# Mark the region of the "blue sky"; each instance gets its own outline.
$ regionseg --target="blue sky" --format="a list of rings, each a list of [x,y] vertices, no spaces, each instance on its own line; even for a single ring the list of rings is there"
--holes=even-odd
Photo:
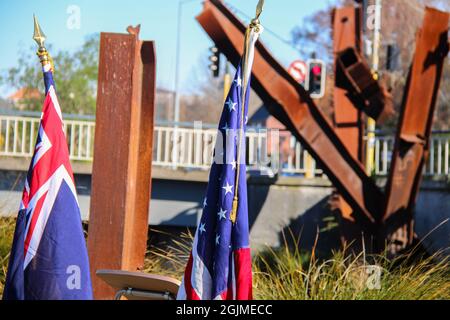
[[[54,50],[73,50],[80,46],[87,35],[100,32],[125,32],[126,26],[141,23],[141,40],[155,40],[157,53],[157,85],[172,90],[174,86],[176,38],[178,0],[57,0],[24,0],[10,1],[0,0],[0,19],[2,27],[0,31],[0,41],[2,48],[0,55],[0,72],[17,64],[17,55],[20,50],[28,50],[34,43],[32,39],[33,27],[32,14],[36,14],[43,30],[47,36],[47,42],[52,44]],[[201,12],[202,0],[193,0],[183,5],[182,22],[181,61],[180,77],[182,90],[186,91],[189,86],[192,71],[201,66],[200,60],[208,55],[208,49],[212,44],[209,38],[194,18]],[[294,26],[298,25],[304,17],[326,6],[331,1],[325,0],[266,0],[265,10],[261,19],[264,26],[286,39],[290,39],[290,33]],[[265,32],[261,39],[284,65],[299,57],[297,52],[273,36],[269,32]],[[227,3],[252,16],[255,10],[257,0],[228,0]],[[67,22],[71,14],[67,12],[71,5],[80,8],[80,28],[67,28]],[[0,95],[5,96],[12,91],[4,86],[0,91]]]

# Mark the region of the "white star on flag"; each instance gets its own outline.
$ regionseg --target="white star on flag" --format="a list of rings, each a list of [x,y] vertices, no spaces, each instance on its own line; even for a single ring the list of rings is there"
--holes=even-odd
[[[221,207],[221,210],[217,213],[219,217],[220,220],[225,219],[226,219],[226,215],[227,211],[222,209]]]
[[[219,245],[219,242],[220,236],[218,233],[216,236],[216,244]]]
[[[236,80],[232,81],[235,82],[237,85],[237,87],[241,87],[242,85],[242,80],[240,76],[238,76]]]
[[[203,204],[203,208],[205,208],[207,205],[207,198],[205,197]]]
[[[225,191],[225,197],[228,193],[232,193],[232,191],[233,185],[230,185],[227,180],[226,184],[227,185],[222,187]]]
[[[226,125],[221,128],[224,130],[228,130],[229,128],[227,123],[224,124]]]
[[[234,111],[236,110],[235,107],[237,104],[238,103],[234,103],[231,99],[230,97],[227,102],[225,104],[227,105],[230,112],[234,110]]]
[[[206,232],[205,225],[205,223],[201,223],[200,226],[199,230],[200,232],[201,233]]]
[[[234,159],[230,164],[231,164],[233,170],[237,169],[236,168],[237,163]]]

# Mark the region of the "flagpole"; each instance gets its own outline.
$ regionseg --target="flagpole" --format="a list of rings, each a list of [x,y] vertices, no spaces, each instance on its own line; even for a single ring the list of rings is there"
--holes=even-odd
[[[242,81],[241,94],[241,110],[240,121],[239,136],[237,150],[237,163],[234,195],[230,217],[233,224],[236,222],[237,215],[239,179],[240,175],[242,148],[242,141],[244,132],[245,116],[245,104],[247,92],[247,89],[251,73],[254,55],[254,50],[255,44],[259,36],[263,29],[260,23],[259,18],[263,10],[264,0],[259,0],[256,10],[256,15],[247,28],[245,35],[244,42],[243,60],[241,66],[241,77]]]
[[[51,70],[53,71],[53,62],[51,57],[46,48],[44,42],[45,44],[46,37],[39,24],[37,19],[35,15],[33,15],[34,23],[34,31],[33,38],[36,42],[38,45],[38,49],[36,53],[38,56],[40,60],[42,67],[47,66],[45,65],[50,65]]]

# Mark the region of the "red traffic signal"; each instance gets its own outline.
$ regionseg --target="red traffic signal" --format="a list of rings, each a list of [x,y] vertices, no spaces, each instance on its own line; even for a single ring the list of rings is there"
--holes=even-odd
[[[313,59],[308,61],[307,66],[308,64],[308,69],[305,86],[309,92],[311,97],[317,99],[323,97],[325,93],[326,75],[326,66],[324,61],[316,59]]]
[[[311,70],[314,76],[320,76],[322,71],[322,67],[319,65],[314,65]]]

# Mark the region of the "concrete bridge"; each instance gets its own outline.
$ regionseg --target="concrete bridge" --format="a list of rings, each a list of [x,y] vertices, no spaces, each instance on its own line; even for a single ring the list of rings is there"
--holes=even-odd
[[[252,246],[256,248],[264,245],[277,246],[283,242],[283,234],[292,229],[294,233],[301,234],[301,247],[308,248],[313,244],[317,230],[322,230],[319,239],[319,249],[340,246],[333,216],[327,208],[327,200],[334,187],[298,142],[291,136],[280,133],[278,143],[287,142],[291,148],[276,158],[266,150],[270,136],[265,128],[251,128],[247,135],[249,210]],[[149,225],[176,229],[194,228],[200,218],[204,194],[208,179],[208,174],[216,132],[213,126],[202,126],[191,124],[174,124],[160,122],[155,126],[153,164],[153,176]],[[442,132],[433,136],[431,154],[424,174],[425,178],[420,191],[416,211],[416,233],[420,236],[428,235],[424,241],[431,251],[450,247],[450,222],[444,223],[450,216],[449,156],[450,134]],[[18,115],[0,115],[0,214],[5,215],[15,215],[20,201],[22,186],[33,150],[39,119],[34,113],[25,113]],[[95,120],[88,117],[75,119],[67,115],[64,125],[77,187],[83,220],[89,221],[90,193]],[[375,141],[374,172],[378,183],[383,186],[390,163],[390,155],[393,145],[393,136],[379,135]]]

